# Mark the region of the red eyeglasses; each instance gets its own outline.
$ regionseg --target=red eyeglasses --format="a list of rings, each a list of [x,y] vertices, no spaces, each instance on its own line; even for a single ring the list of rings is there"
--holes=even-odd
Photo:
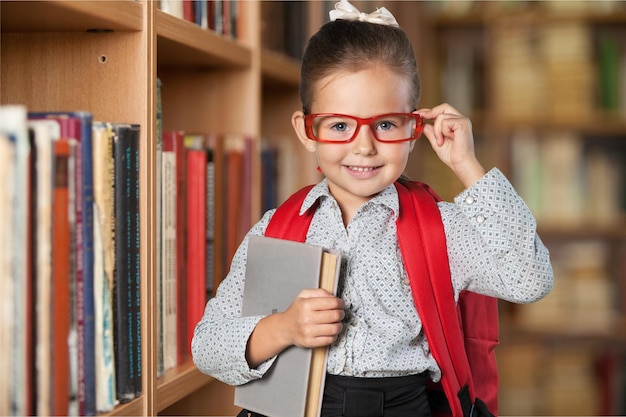
[[[412,113],[391,113],[365,118],[361,118],[349,115],[331,113],[305,114],[305,128],[308,138],[317,142],[334,143],[348,143],[354,140],[362,125],[368,125],[376,140],[385,143],[402,142],[418,139],[422,132],[424,121],[421,115]]]

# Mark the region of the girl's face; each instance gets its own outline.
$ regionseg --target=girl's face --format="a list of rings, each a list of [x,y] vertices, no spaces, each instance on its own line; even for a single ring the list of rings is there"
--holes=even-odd
[[[291,120],[300,140],[307,150],[316,154],[319,167],[327,179],[330,191],[344,211],[348,211],[352,214],[364,203],[391,184],[402,174],[415,141],[392,143],[380,143],[374,137],[368,125],[362,126],[356,138],[351,143],[322,143],[311,140],[307,137],[304,126],[304,116],[302,112],[296,112]],[[313,101],[310,109],[311,113],[338,113],[365,118],[388,113],[412,111],[410,88],[408,83],[400,76],[389,70],[384,65],[368,66],[357,72],[339,72],[318,81]]]

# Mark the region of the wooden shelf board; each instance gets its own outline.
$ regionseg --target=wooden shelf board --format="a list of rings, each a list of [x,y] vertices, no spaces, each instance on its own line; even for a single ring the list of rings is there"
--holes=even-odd
[[[187,362],[173,369],[166,371],[157,381],[156,410],[161,411],[168,407],[209,383],[215,381],[215,379],[207,375],[201,373],[189,359]]]
[[[143,26],[143,15],[144,9],[141,3],[130,0],[118,0],[116,1],[28,1],[24,2],[12,1],[0,1],[0,8],[1,21],[0,26],[2,32],[69,32],[102,31],[141,31]]]
[[[112,412],[104,414],[110,416],[140,416],[144,415],[143,406],[143,397],[141,396],[127,403],[118,405]]]
[[[300,75],[300,65],[298,61],[283,54],[269,50],[263,50],[261,54],[261,69],[263,81],[266,85],[292,87],[298,88]]]
[[[159,66],[176,67],[192,67],[237,68],[250,68],[252,59],[252,53],[250,49],[234,39],[219,35],[212,31],[204,29],[197,25],[161,11],[157,11],[157,61]]]

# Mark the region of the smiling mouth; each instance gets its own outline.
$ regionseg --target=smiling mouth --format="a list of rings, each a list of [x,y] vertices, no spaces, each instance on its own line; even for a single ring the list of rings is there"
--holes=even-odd
[[[348,169],[352,171],[359,172],[370,172],[380,168],[379,166],[373,167],[367,167],[351,166],[347,166]]]

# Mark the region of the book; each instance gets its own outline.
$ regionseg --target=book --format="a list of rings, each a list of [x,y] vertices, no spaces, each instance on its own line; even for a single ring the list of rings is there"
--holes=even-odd
[[[10,415],[12,408],[13,389],[12,372],[15,357],[13,348],[14,322],[13,310],[14,306],[12,266],[11,257],[3,256],[0,260],[0,283],[2,290],[0,294],[0,304],[4,318],[0,322],[0,415]],[[0,132],[0,176],[5,182],[3,191],[0,195],[0,227],[4,230],[11,230],[12,224],[12,215],[14,191],[15,163],[15,142],[11,134],[7,132]],[[13,233],[2,233],[0,237],[0,253],[11,253],[11,249],[15,242]],[[3,111],[0,107],[0,120]]]
[[[163,148],[161,160],[161,215],[160,220],[162,237],[160,262],[161,266],[161,305],[159,315],[162,321],[163,366],[165,371],[177,365],[177,269],[177,206],[178,202],[177,187],[177,162],[175,149],[178,136],[182,148],[182,134],[172,131],[163,132]]]
[[[323,288],[336,295],[341,259],[340,252],[300,242],[256,236],[249,236],[242,312],[242,316],[267,315],[286,310],[301,290],[309,288]],[[293,346],[281,352],[263,378],[235,387],[235,405],[263,414],[278,417],[304,416],[311,417],[319,415],[326,372],[326,359],[327,347],[312,349],[306,349]]]
[[[114,193],[115,171],[113,152],[113,143],[114,137],[111,123],[101,122],[93,122],[93,165],[94,187],[94,287],[95,319],[96,395],[96,409],[99,413],[111,411],[117,403],[115,385],[115,375],[113,342],[113,291],[115,268],[115,242]]]
[[[225,208],[225,231],[226,247],[224,265],[229,265],[240,243],[250,228],[251,209],[252,177],[251,169],[253,146],[252,139],[238,134],[229,134],[224,136],[224,159],[226,176],[225,181],[226,198],[224,198]]]
[[[187,252],[186,257],[187,269],[185,302],[178,307],[187,309],[185,343],[183,353],[184,357],[189,357],[191,342],[196,325],[203,315],[206,299],[206,180],[207,156],[203,137],[199,137],[200,141],[195,143],[190,143],[186,151],[187,161]]]
[[[216,167],[217,137],[213,135],[208,135],[205,140],[207,157],[206,174],[206,232],[205,236],[206,242],[206,283],[205,287],[206,293],[206,300],[213,296],[215,287],[214,280],[216,276],[214,272],[215,268],[215,221],[216,215],[215,211],[216,205]]]
[[[167,336],[171,343],[175,345],[174,350],[177,363],[181,363],[186,360],[185,347],[187,340],[186,334],[187,330],[186,309],[186,294],[187,264],[186,260],[187,246],[187,179],[186,156],[184,142],[184,131],[163,131],[163,151],[173,151],[175,158],[175,186],[176,198],[175,205],[176,223],[175,252],[176,272],[173,282],[166,287],[173,295],[169,298],[170,314],[174,314],[176,326],[176,331]]]
[[[3,323],[5,327],[3,332],[9,352],[8,361],[3,371],[8,373],[9,390],[1,393],[7,395],[9,414],[22,415],[33,413],[27,388],[32,386],[32,381],[28,372],[30,360],[26,353],[28,348],[27,328],[28,308],[32,305],[28,302],[27,281],[27,264],[28,208],[27,193],[21,191],[28,189],[28,162],[30,155],[30,148],[25,107],[20,105],[2,105],[0,109],[0,134],[4,136],[3,161],[7,163],[6,170],[7,175],[3,181],[3,210],[4,229],[2,244],[3,253],[2,262]],[[0,405],[4,409],[5,405]]]
[[[5,145],[5,162],[9,163],[9,174],[3,185],[6,189],[6,215],[3,219],[7,221],[4,234],[8,239],[4,244],[3,270],[8,271],[2,292],[6,292],[5,302],[2,306],[3,320],[9,318],[13,325],[8,329],[10,349],[9,365],[9,414],[24,415],[34,413],[30,406],[29,392],[30,380],[27,370],[29,365],[26,353],[29,348],[26,329],[28,322],[28,309],[29,309],[27,281],[28,276],[27,265],[28,201],[26,200],[28,187],[28,176],[30,148],[28,136],[26,107],[19,105],[2,105],[0,109],[0,131],[8,141]]]
[[[155,152],[155,186],[156,190],[155,194],[156,216],[157,221],[155,239],[157,258],[155,265],[156,295],[156,310],[157,316],[155,334],[156,332],[157,348],[156,359],[157,377],[161,376],[165,370],[163,344],[163,276],[162,267],[163,265],[161,260],[164,255],[163,242],[163,217],[162,213],[163,207],[163,181],[162,172],[163,168],[162,161],[163,152],[162,139],[163,132],[162,119],[162,82],[158,77],[156,80],[156,127],[155,131],[156,135]]]
[[[115,219],[116,281],[114,285],[115,313],[115,335],[114,339],[116,387],[118,400],[123,403],[132,400],[141,393],[141,356],[140,301],[139,196],[138,182],[139,178],[139,125],[115,123],[113,127],[115,134],[114,150],[115,154]]]
[[[52,351],[51,338],[53,322],[49,319],[52,305],[52,287],[50,278],[52,273],[52,215],[53,193],[53,142],[60,137],[60,126],[56,121],[48,120],[37,120],[28,122],[32,142],[31,146],[33,194],[34,212],[32,228],[34,257],[33,262],[34,267],[32,284],[34,289],[34,322],[36,330],[34,336],[35,360],[36,408],[38,415],[49,415],[51,402],[51,355]]]
[[[52,300],[51,319],[54,324],[54,329],[52,342],[53,360],[51,364],[52,384],[52,400],[51,409],[52,415],[68,415],[70,405],[70,352],[69,341],[71,325],[71,291],[73,270],[71,256],[72,234],[69,212],[71,206],[70,193],[70,167],[75,141],[65,138],[59,138],[54,144],[54,170],[53,179],[54,183],[53,208],[52,289],[54,296]]]

